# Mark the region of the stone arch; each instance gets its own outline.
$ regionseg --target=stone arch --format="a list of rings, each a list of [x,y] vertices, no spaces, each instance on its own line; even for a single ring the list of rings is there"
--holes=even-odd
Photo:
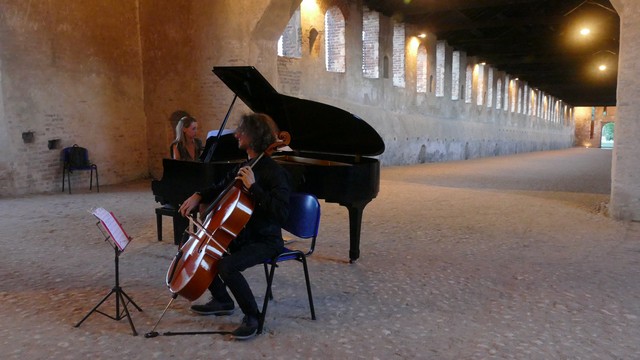
[[[611,122],[607,122],[609,123],[604,123],[601,130],[601,142],[600,147],[603,148],[609,148],[609,149],[613,148],[614,144],[614,135],[615,123]]]

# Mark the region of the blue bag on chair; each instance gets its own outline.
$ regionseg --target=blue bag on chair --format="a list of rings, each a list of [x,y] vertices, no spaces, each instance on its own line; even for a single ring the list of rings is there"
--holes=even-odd
[[[73,146],[69,148],[68,157],[68,164],[71,169],[78,167],[85,167],[90,165],[88,159],[87,153],[88,153],[87,149],[74,144]]]

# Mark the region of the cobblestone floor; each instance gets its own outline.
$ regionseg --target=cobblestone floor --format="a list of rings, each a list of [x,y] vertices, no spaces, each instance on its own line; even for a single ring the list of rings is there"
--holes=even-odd
[[[380,195],[365,208],[360,261],[348,264],[348,225],[346,208],[322,202],[322,218],[317,250],[309,259],[317,321],[310,320],[301,267],[297,263],[285,264],[276,272],[273,301],[267,315],[265,334],[246,342],[237,342],[220,335],[162,336],[150,339],[141,336],[152,328],[171,297],[163,280],[176,248],[169,242],[157,242],[154,207],[149,180],[114,186],[102,186],[100,194],[74,187],[74,194],[56,193],[0,200],[0,248],[2,252],[0,292],[0,352],[2,359],[345,359],[640,359],[640,223],[614,221],[606,216],[612,153],[606,149],[570,149],[460,162],[382,168]],[[115,321],[95,313],[78,328],[73,327],[114,285],[113,249],[104,242],[88,209],[100,206],[115,213],[134,240],[120,257],[121,286],[144,311],[132,309],[132,319],[140,336],[133,336],[126,320]],[[241,313],[226,317],[200,317],[188,312],[188,301],[177,299],[159,324],[158,331],[231,330],[241,321]],[[265,284],[261,267],[245,271],[260,303]],[[115,303],[109,299],[100,309],[115,316]],[[164,238],[170,240],[172,232],[170,221],[165,217]]]

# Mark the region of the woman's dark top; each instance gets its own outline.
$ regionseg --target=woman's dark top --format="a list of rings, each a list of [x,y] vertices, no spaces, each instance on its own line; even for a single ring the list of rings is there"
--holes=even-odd
[[[176,145],[180,158],[180,160],[191,161],[199,161],[200,156],[203,150],[203,145],[201,140],[197,138],[194,138],[195,148],[195,158],[192,158],[189,152],[184,146],[182,142],[173,142],[170,147],[171,154],[171,158],[174,158],[173,149],[173,145]]]

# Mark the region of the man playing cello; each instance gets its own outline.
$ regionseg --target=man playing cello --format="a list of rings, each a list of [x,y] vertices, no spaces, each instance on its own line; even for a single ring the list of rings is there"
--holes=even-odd
[[[231,172],[226,182],[216,184],[192,195],[180,205],[179,212],[186,217],[201,203],[210,203],[214,198],[234,178],[241,181],[255,205],[253,212],[245,227],[229,245],[228,252],[218,263],[218,274],[208,288],[211,293],[211,300],[204,304],[191,306],[191,310],[202,315],[231,315],[234,311],[234,301],[226,290],[229,289],[244,314],[242,324],[231,333],[235,339],[247,339],[256,335],[259,324],[259,310],[251,289],[241,272],[279,254],[283,247],[281,227],[287,219],[291,182],[288,172],[268,156],[264,156],[251,167],[244,163],[237,172]],[[267,114],[254,113],[243,116],[235,133],[239,148],[246,151],[249,160],[256,158],[277,140],[277,126]]]

